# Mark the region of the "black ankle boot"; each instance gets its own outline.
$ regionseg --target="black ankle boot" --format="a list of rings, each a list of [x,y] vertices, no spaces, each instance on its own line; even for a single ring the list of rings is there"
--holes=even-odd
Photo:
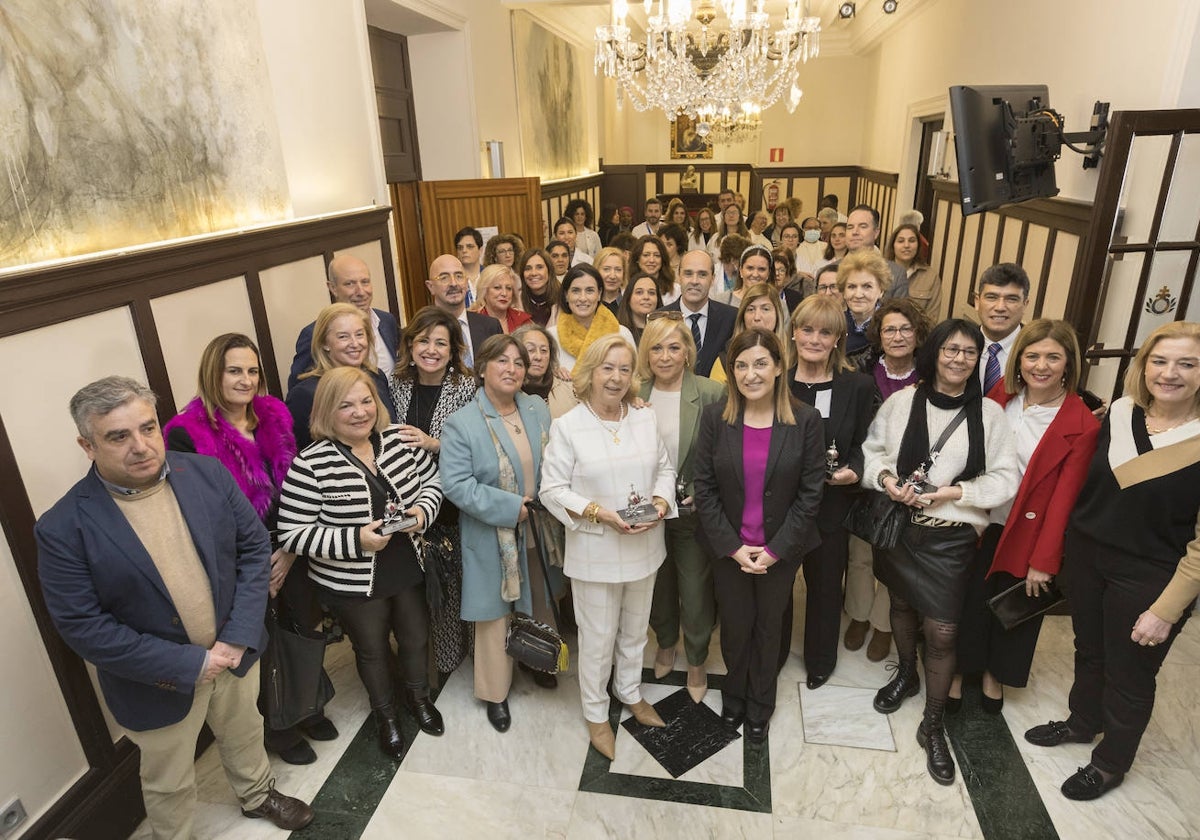
[[[381,750],[392,759],[398,761],[403,758],[405,746],[403,736],[396,715],[395,707],[389,705],[373,710]]]
[[[918,728],[917,737],[918,744],[924,748],[927,758],[927,769],[931,777],[941,785],[951,785],[955,778],[955,767],[951,751],[947,741],[940,716],[936,717],[926,714]]]
[[[896,676],[876,693],[873,703],[874,707],[880,713],[889,714],[899,709],[905,699],[917,694],[920,689],[920,682],[916,669],[916,664],[915,660],[910,663],[902,662],[898,666]]]
[[[440,736],[444,734],[444,724],[442,716],[433,704],[426,690],[419,697],[412,691],[406,692],[406,707],[416,720],[421,730],[427,734],[434,736]]]

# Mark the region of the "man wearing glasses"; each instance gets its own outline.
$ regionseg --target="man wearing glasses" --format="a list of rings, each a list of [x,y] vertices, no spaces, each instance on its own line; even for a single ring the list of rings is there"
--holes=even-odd
[[[426,285],[433,299],[434,305],[452,315],[459,322],[466,347],[466,364],[472,368],[474,347],[480,346],[488,337],[503,333],[499,321],[489,316],[466,310],[467,277],[463,265],[456,256],[445,254],[436,258],[431,264]]]
[[[989,394],[1002,380],[1009,353],[1016,340],[1028,301],[1030,281],[1025,269],[1014,263],[1001,263],[988,268],[981,275],[975,303],[985,341],[984,349],[979,366],[980,381],[985,395]]]

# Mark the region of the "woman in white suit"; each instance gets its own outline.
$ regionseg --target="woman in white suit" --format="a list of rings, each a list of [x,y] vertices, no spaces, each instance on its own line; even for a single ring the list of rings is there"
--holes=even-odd
[[[579,641],[579,674],[581,698],[592,745],[610,761],[615,755],[615,737],[608,718],[609,698],[605,687],[611,672],[615,694],[643,725],[664,726],[662,719],[640,695],[641,671],[655,575],[665,556],[663,529],[654,522],[630,525],[617,513],[628,506],[634,493],[653,504],[660,519],[674,514],[675,473],[652,411],[634,409],[631,404],[637,392],[633,349],[620,334],[599,337],[582,355],[572,376],[580,404],[554,422],[544,457],[540,501],[566,526],[564,571],[571,581]]]
[[[443,430],[441,472],[444,490],[460,511],[463,560],[462,620],[474,622],[474,676],[476,697],[485,702],[489,721],[498,732],[506,732],[511,724],[508,696],[512,681],[512,660],[504,650],[511,612],[515,609],[553,626],[545,582],[539,562],[530,562],[531,547],[526,502],[537,496],[538,477],[551,422],[545,401],[522,392],[529,356],[522,343],[509,334],[488,338],[475,353],[476,378],[480,387],[473,399],[450,417]],[[553,675],[539,675],[536,680],[550,688],[556,683]],[[561,585],[561,573],[554,582]]]

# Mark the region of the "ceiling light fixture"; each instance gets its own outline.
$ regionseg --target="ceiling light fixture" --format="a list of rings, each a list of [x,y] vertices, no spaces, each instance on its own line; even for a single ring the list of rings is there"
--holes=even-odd
[[[849,19],[855,17],[856,5],[854,2],[842,2],[838,9],[838,14],[841,19]]]
[[[884,14],[893,14],[897,11],[898,5],[897,0],[884,0],[882,7]]]

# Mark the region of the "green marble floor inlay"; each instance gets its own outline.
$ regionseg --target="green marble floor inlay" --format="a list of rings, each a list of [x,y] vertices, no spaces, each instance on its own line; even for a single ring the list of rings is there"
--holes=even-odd
[[[610,772],[610,762],[590,746],[578,789],[582,791],[764,813],[771,813],[771,794],[769,740],[767,744],[755,745],[745,738],[740,739],[743,751],[743,783],[741,787],[657,778]],[[683,686],[687,675],[681,671],[674,671],[662,679],[656,679],[650,668],[643,671],[643,682]],[[617,728],[622,712],[622,705],[614,699],[610,705],[610,725]],[[723,676],[709,674],[708,689],[719,691],[723,682]],[[735,743],[726,749],[738,747]]]
[[[980,708],[981,691],[978,681],[966,680],[963,685],[963,704],[959,714],[946,716],[946,727],[958,764],[958,770],[968,791],[984,837],[988,840],[1024,840],[1031,837],[1040,840],[1058,840],[1058,835],[1030,774],[1002,716],[983,713]]]

